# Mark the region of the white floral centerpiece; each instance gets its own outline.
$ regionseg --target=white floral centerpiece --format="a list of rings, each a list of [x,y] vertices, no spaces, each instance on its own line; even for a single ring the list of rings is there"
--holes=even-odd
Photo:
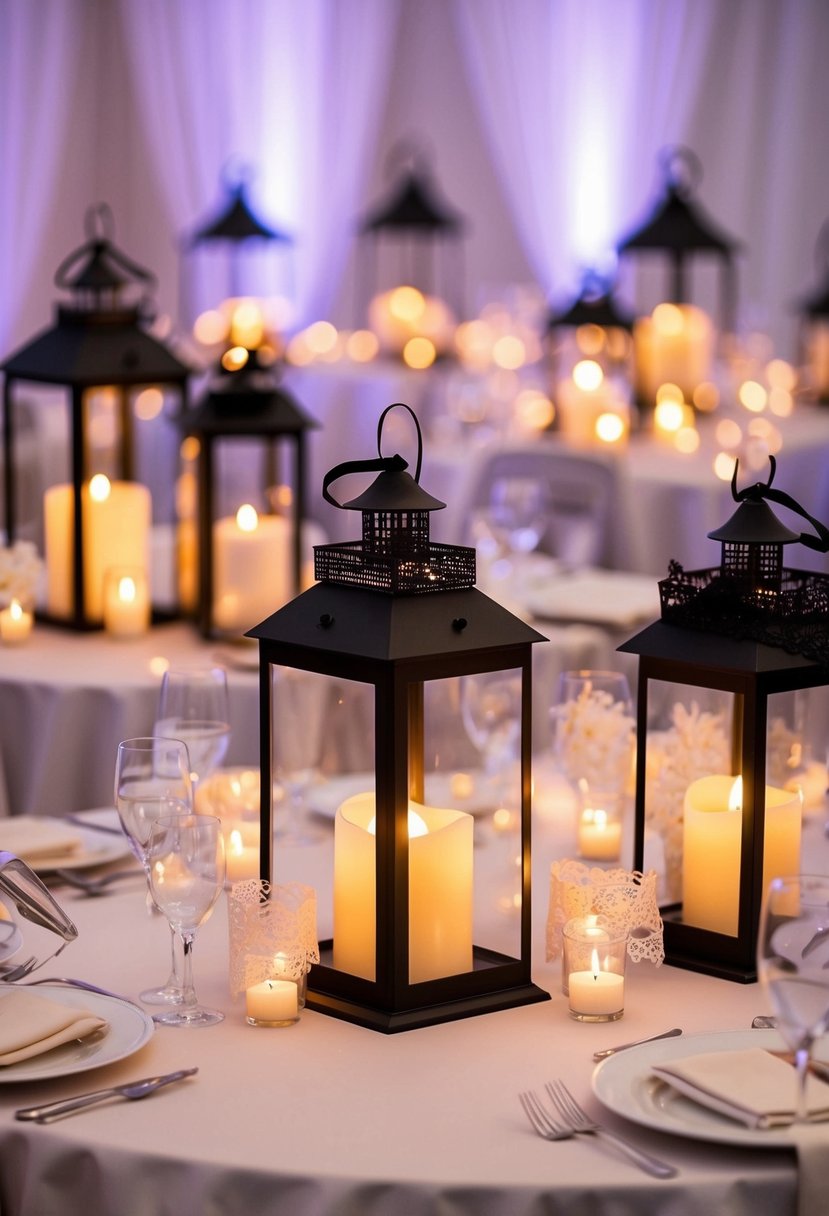
[[[0,607],[7,607],[13,600],[17,600],[23,607],[30,608],[34,605],[43,568],[43,563],[34,544],[27,541],[17,541],[10,546],[0,548]]]
[[[623,791],[630,780],[635,737],[635,723],[628,704],[613,697],[609,691],[593,686],[588,680],[578,695],[557,707],[556,747],[563,774],[578,788],[584,782],[608,791]]]

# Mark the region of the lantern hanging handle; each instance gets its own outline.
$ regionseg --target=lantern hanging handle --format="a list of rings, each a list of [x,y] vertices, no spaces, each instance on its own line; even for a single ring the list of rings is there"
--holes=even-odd
[[[73,288],[72,272],[91,254],[104,251],[107,257],[136,281],[146,284],[153,289],[157,286],[157,279],[154,273],[129,258],[113,244],[114,220],[112,210],[107,203],[103,202],[88,207],[85,215],[84,226],[87,241],[63,260],[55,272],[54,281],[57,287]]]
[[[383,472],[399,472],[405,470],[408,466],[406,461],[398,455],[386,458],[377,458],[368,460],[343,462],[327,472],[323,478],[322,494],[325,501],[338,508],[344,507],[330,492],[328,488],[332,482],[344,476],[356,473]]]
[[[382,459],[382,432],[384,421],[389,412],[397,407],[408,411],[412,418],[416,430],[417,440],[417,461],[414,476],[414,481],[419,484],[422,461],[422,454],[423,448],[421,427],[414,411],[410,406],[402,402],[398,402],[388,406],[381,414],[378,422],[377,439],[378,456]]]
[[[814,530],[814,535],[802,531],[798,539],[801,544],[816,551],[824,553],[829,551],[829,528],[807,512],[793,497],[784,491],[773,489],[772,484],[776,470],[776,460],[773,454],[769,454],[770,474],[767,483],[758,482],[738,492],[737,481],[739,463],[736,459],[731,484],[732,496],[736,502],[769,500],[781,505],[809,523]]]
[[[660,151],[658,159],[665,183],[683,197],[688,197],[694,193],[702,180],[702,163],[696,153],[689,147],[682,145],[670,145]]]

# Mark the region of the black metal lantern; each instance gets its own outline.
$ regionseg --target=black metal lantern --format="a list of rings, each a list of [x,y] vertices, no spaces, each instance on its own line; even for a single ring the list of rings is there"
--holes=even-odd
[[[249,173],[237,168],[225,171],[222,178],[223,195],[215,211],[182,241],[181,280],[180,292],[183,312],[191,312],[196,290],[196,280],[199,272],[206,277],[212,264],[216,279],[212,285],[217,299],[242,296],[250,290],[249,277],[255,261],[260,271],[255,296],[276,294],[276,259],[271,266],[262,267],[261,263],[269,251],[276,255],[293,244],[293,237],[264,220],[254,210],[249,197]]]
[[[798,310],[800,315],[800,331],[799,336],[800,358],[806,372],[809,391],[818,400],[824,403],[829,402],[829,222],[823,226],[818,237],[816,248],[816,259],[818,271],[822,278],[819,287],[800,302]]]
[[[652,252],[667,257],[670,269],[669,301],[676,304],[689,303],[689,265],[692,259],[707,255],[715,257],[721,268],[720,291],[721,324],[725,330],[733,332],[736,320],[737,282],[735,258],[741,246],[707,216],[694,195],[702,173],[699,160],[689,148],[671,147],[661,152],[662,192],[651,212],[641,224],[617,244],[619,255]]]
[[[578,296],[565,307],[551,311],[547,326],[555,360],[557,344],[560,338],[575,334],[577,357],[590,357],[600,362],[606,368],[626,363],[630,355],[633,318],[619,302],[614,293],[612,285],[599,275],[591,272],[585,276]]]
[[[441,198],[422,151],[401,143],[393,152],[393,159],[403,162],[389,195],[359,222],[360,272],[356,285],[357,293],[356,317],[364,316],[370,299],[379,291],[406,285],[426,295],[442,298],[458,316],[462,315],[464,303],[462,248],[466,220]]]
[[[821,551],[829,550],[829,531],[784,493],[772,489],[774,462],[769,480],[737,493],[735,471],[732,489],[738,506],[728,523],[708,535],[723,542],[720,567],[686,573],[676,562],[660,585],[662,618],[619,648],[639,656],[635,868],[643,864],[646,830],[661,834],[666,854],[666,906],[663,912],[666,958],[676,965],[741,981],[756,979],[756,944],[761,902],[767,883],[776,875],[799,871],[802,788],[794,771],[802,745],[790,710],[796,695],[829,684],[829,577],[782,567],[783,546],[798,541]],[[807,521],[814,532],[794,533],[777,519],[766,500],[780,503]]]
[[[87,242],[65,259],[55,274],[56,285],[71,292],[71,303],[58,305],[55,324],[5,359],[3,447],[5,466],[5,507],[7,534],[10,542],[25,528],[30,539],[43,540],[46,549],[47,591],[45,619],[77,629],[99,628],[103,621],[102,578],[113,565],[150,569],[150,491],[136,480],[138,459],[134,422],[149,389],[153,407],[142,412],[146,416],[163,406],[163,390],[174,391],[178,409],[185,407],[189,368],[147,330],[149,296],[155,276],[126,257],[112,242],[112,219],[108,206],[91,207],[86,216]],[[69,484],[47,488],[42,519],[18,521],[15,440],[17,408],[16,387],[21,381],[63,387],[69,391]],[[155,608],[174,612],[173,573],[156,564],[150,575]],[[106,442],[97,442],[96,423],[105,422]]]
[[[317,425],[279,383],[274,367],[259,368],[252,353],[236,371],[219,371],[201,400],[181,418],[182,432],[197,444],[190,463],[195,466],[196,494],[180,493],[179,534],[179,569],[184,585],[195,589],[195,607],[200,633],[205,637],[240,637],[264,612],[276,608],[300,591],[302,583],[302,527],[305,516],[306,433]],[[232,515],[219,519],[222,484],[234,468],[245,477],[235,490],[240,502],[231,501]],[[259,486],[251,488],[251,470],[258,472]],[[182,600],[191,599],[183,588]]]
[[[531,981],[530,823],[531,647],[542,636],[475,589],[475,550],[430,542],[429,514],[444,505],[419,487],[420,450],[414,478],[401,456],[382,457],[383,412],[378,429],[378,459],[340,464],[325,476],[323,494],[338,506],[328,488],[340,475],[378,474],[366,491],[343,505],[362,514],[362,540],[317,547],[317,584],[251,631],[260,648],[262,806],[262,876],[291,863],[279,850],[280,818],[286,807],[278,802],[274,705],[286,675],[311,681],[332,709],[322,729],[328,743],[336,737],[336,708],[363,699],[365,748],[354,796],[355,774],[329,776],[328,788],[345,791],[335,816],[331,937],[321,943],[322,962],[310,972],[308,1002],[312,1008],[388,1033],[548,999]],[[456,685],[473,680],[509,683],[517,691],[507,729],[515,745],[515,762],[494,804],[515,826],[505,853],[473,850],[473,837],[487,827],[473,815],[469,773],[451,770],[452,743],[463,733]],[[505,871],[511,889],[498,921],[496,888]],[[322,921],[330,893],[318,892]],[[490,897],[496,924],[487,916]]]

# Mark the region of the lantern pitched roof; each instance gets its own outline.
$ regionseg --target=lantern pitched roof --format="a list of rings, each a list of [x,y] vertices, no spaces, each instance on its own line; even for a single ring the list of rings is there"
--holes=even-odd
[[[820,668],[814,661],[800,654],[791,653],[782,648],[747,639],[739,639],[707,631],[689,629],[659,620],[651,624],[618,647],[617,651],[665,661],[673,661],[684,667],[690,665],[699,670],[712,669],[754,674],[771,677],[802,668]]]
[[[732,544],[787,544],[801,540],[801,534],[790,529],[781,522],[763,499],[745,499],[723,525],[707,534],[708,538]]]
[[[284,649],[284,660],[294,649],[362,657],[381,663],[455,655],[492,647],[519,647],[547,639],[476,588],[444,592],[434,595],[392,596],[369,590],[319,583],[295,598],[245,635]],[[462,620],[467,623],[460,629],[456,623]]]
[[[253,238],[258,238],[286,243],[293,243],[291,237],[267,224],[254,213],[248,198],[244,181],[238,183],[228,191],[228,197],[224,206],[209,220],[196,229],[188,239],[187,243],[191,247],[213,241],[239,242]]]

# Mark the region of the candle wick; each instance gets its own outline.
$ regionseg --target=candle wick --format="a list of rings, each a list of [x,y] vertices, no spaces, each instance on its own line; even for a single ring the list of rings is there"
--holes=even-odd
[[[271,990],[273,989],[273,985],[272,981],[269,980],[268,983],[269,990]]]

